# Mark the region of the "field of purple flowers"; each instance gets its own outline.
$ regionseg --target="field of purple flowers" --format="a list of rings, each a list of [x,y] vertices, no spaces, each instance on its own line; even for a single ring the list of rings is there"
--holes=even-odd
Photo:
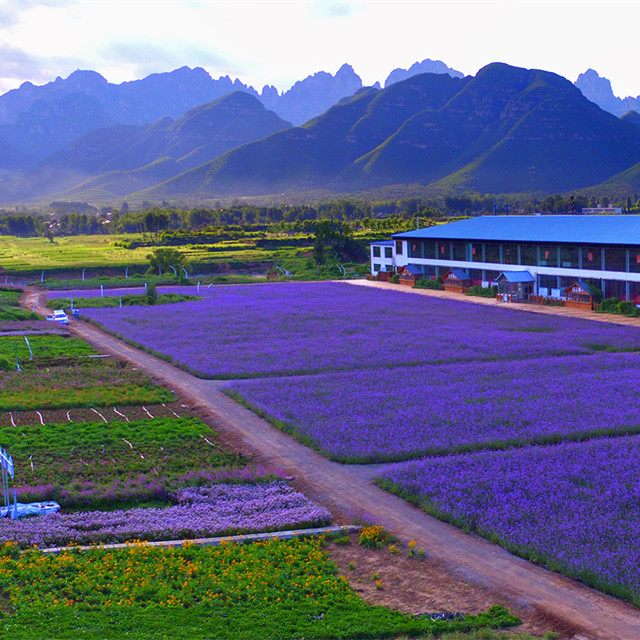
[[[202,487],[190,487],[179,490],[174,497],[175,505],[167,507],[109,511],[98,511],[69,514],[54,514],[37,518],[28,518],[15,521],[8,519],[0,519],[0,543],[12,541],[24,547],[35,545],[42,547],[64,545],[71,543],[85,544],[121,542],[129,540],[170,540],[235,534],[243,532],[275,530],[322,525],[330,521],[330,514],[282,481],[265,483],[245,484],[220,484]]]
[[[313,445],[330,458],[348,462],[390,461],[483,448],[498,448],[606,435],[640,432],[640,405],[629,401],[629,390],[637,385],[640,357],[639,353],[600,353],[589,356],[567,356],[398,368],[392,371],[375,369],[289,378],[236,381],[227,385],[227,391],[283,428]]]
[[[207,290],[203,300],[155,308],[139,307],[86,310],[83,315],[113,333],[148,350],[161,355],[202,377],[219,378],[241,378],[321,372],[471,360],[520,358],[524,356],[590,353],[601,350],[640,350],[640,333],[632,328],[536,314],[515,313],[511,310],[477,306],[471,303],[428,298],[398,291],[380,291],[346,284],[321,282],[246,286],[218,286]]]
[[[382,486],[417,502],[429,512],[443,519],[477,532],[521,555],[603,590],[628,599],[640,606],[640,548],[636,542],[640,525],[640,475],[637,470],[640,457],[640,437],[624,437],[495,452],[482,452],[397,464],[379,471],[379,482]]]

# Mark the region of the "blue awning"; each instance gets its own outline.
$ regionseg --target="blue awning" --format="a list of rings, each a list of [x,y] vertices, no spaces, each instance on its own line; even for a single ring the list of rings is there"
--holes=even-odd
[[[506,280],[512,283],[522,283],[535,282],[535,278],[534,278],[529,271],[504,271],[498,275],[496,280],[499,281],[502,279]]]

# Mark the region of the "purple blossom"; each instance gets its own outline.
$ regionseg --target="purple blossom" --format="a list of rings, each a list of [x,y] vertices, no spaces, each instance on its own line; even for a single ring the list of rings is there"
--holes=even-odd
[[[275,379],[246,380],[229,383],[225,389],[238,395],[252,407],[287,426],[330,457],[350,462],[398,460],[430,454],[567,439],[576,439],[604,433],[640,432],[640,404],[629,401],[629,390],[637,387],[640,353],[599,353],[592,355],[553,357],[397,368],[392,371],[381,369]]]
[[[580,579],[596,587],[640,602],[640,547],[637,542],[640,523],[640,437],[627,436],[548,446],[432,458],[389,466],[379,471],[379,479],[385,487],[412,497],[428,510],[442,518],[472,529],[523,556],[541,561],[552,568]]]
[[[543,355],[590,353],[604,348],[623,349],[640,349],[640,335],[634,328],[489,307],[466,302],[424,297],[398,291],[382,291],[340,283],[321,282],[268,285],[224,286],[200,290],[207,293],[203,300],[179,303],[171,306],[88,309],[82,315],[99,323],[109,331],[164,356],[203,377],[224,378],[254,377],[395,366],[458,361],[518,358],[532,354]]]
[[[206,537],[256,531],[279,530],[295,527],[320,526],[330,521],[330,513],[281,481],[267,483],[245,484],[223,484],[201,487],[189,487],[178,491],[175,497],[176,505],[164,508],[149,508],[101,512],[97,511],[66,514],[59,513],[37,518],[28,518],[16,521],[8,519],[0,520],[0,544],[11,540],[22,546],[36,545],[41,547],[65,545],[69,543],[86,544],[120,542],[132,539],[159,540]]]

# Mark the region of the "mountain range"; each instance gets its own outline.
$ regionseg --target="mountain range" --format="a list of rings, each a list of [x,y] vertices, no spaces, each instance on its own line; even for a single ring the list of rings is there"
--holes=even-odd
[[[616,119],[585,98],[586,82],[600,89],[599,100],[607,99],[612,86],[590,69],[574,85],[556,74],[495,63],[466,78],[440,61],[425,60],[406,69],[394,69],[384,84],[366,88],[350,66],[344,64],[334,76],[323,71],[300,81],[284,94],[266,85],[261,93],[227,76],[214,80],[204,70],[186,68],[115,86],[93,71],[79,71],[41,87],[28,83],[0,97],[0,192],[5,202],[52,196],[107,200],[135,194],[150,200],[180,197],[279,193],[286,190],[317,189],[350,192],[394,184],[418,183],[445,190],[458,189],[495,192],[539,190],[562,191],[606,183],[625,186],[640,180],[640,170],[628,172],[640,161],[640,115],[634,111]]]
[[[301,127],[288,129],[229,152],[211,162],[180,175],[145,192],[152,199],[198,194],[203,197],[226,193],[243,194],[274,193],[279,191],[323,188],[339,192],[370,189],[386,185],[418,183],[444,189],[459,189],[486,192],[563,191],[598,184],[640,161],[640,128],[630,121],[617,118],[588,101],[572,83],[556,74],[495,63],[481,69],[475,77],[455,78],[445,75],[422,74],[394,84],[383,90],[365,89]]]
[[[618,116],[622,116],[630,111],[640,112],[640,96],[636,97],[627,97],[623,99],[614,95],[610,81],[606,78],[600,76],[597,72],[592,69],[588,69],[587,71],[579,75],[575,84],[588,99],[597,104],[603,109]]]

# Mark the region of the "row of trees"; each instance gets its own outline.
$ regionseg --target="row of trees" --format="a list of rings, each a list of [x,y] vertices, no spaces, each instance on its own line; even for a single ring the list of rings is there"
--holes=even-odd
[[[616,205],[631,213],[640,213],[640,200],[636,193],[622,201],[611,201],[606,197],[599,198],[582,196],[570,197],[556,194],[547,196],[537,202],[485,195],[454,195],[431,199],[416,197],[393,198],[384,200],[344,199],[309,205],[255,206],[240,204],[222,207],[182,209],[171,207],[151,207],[141,211],[131,212],[125,201],[119,210],[95,209],[84,203],[53,203],[47,216],[30,214],[16,215],[0,212],[0,234],[21,236],[56,235],[74,235],[108,233],[150,233],[157,236],[164,231],[181,229],[200,230],[236,225],[241,227],[260,226],[278,231],[303,231],[314,232],[318,219],[349,223],[352,230],[372,229],[381,231],[398,228],[398,220],[435,219],[460,215],[513,214],[531,213],[535,211],[546,213],[566,213],[572,210],[578,213],[584,207]],[[74,207],[83,211],[68,212]]]

